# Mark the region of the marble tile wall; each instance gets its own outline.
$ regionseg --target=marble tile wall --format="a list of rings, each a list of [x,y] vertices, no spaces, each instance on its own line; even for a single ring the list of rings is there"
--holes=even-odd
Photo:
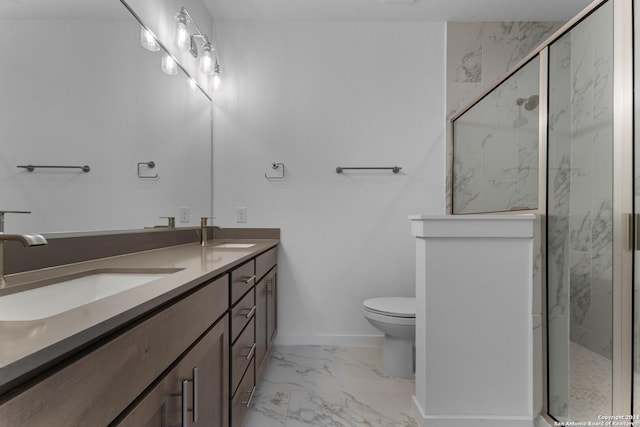
[[[537,171],[538,161],[537,108],[529,109],[516,105],[517,98],[527,99],[538,94],[539,82],[537,64],[529,63],[471,110],[461,119],[456,121],[455,136],[454,183],[447,186],[453,189],[453,213],[485,212],[532,209],[537,208]],[[538,45],[554,33],[563,24],[554,22],[505,22],[459,23],[447,23],[447,110],[449,118],[502,77]]]
[[[538,129],[539,61],[536,57],[454,122],[455,145],[454,149],[453,192],[453,213],[487,212],[532,209],[537,208],[538,166]]]
[[[450,117],[478,96],[481,92],[494,84],[537,46],[548,38],[565,23],[562,22],[447,22],[447,112]]]

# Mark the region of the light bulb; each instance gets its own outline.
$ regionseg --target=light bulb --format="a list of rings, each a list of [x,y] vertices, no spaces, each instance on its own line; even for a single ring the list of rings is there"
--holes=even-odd
[[[175,41],[178,48],[184,51],[190,50],[191,38],[187,26],[187,18],[185,14],[180,12],[176,15],[175,34]]]
[[[163,72],[169,75],[173,75],[177,74],[177,64],[173,58],[169,54],[165,52],[162,56],[162,58],[161,67]]]
[[[143,48],[152,52],[156,52],[159,51],[160,47],[152,33],[143,26],[141,29],[141,37],[140,41]]]
[[[203,49],[202,55],[200,61],[200,68],[203,73],[210,74],[214,72],[212,65],[213,61],[211,51],[211,45],[205,45]]]
[[[215,63],[213,67],[214,72],[212,81],[213,85],[213,91],[217,91],[220,86],[221,82],[220,74],[221,70],[220,64],[218,63],[218,59],[216,55],[215,59]]]

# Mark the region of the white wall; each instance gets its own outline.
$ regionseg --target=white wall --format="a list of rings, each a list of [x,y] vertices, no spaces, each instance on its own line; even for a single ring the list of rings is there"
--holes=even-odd
[[[224,65],[223,85],[214,102],[214,213],[220,226],[281,227],[282,233],[279,260],[279,342],[284,343],[352,343],[371,341],[350,336],[380,335],[365,320],[361,312],[362,299],[386,295],[413,296],[415,291],[414,247],[407,215],[419,213],[444,214],[445,36],[445,23],[327,22],[322,23],[258,22],[217,22],[214,27]],[[335,166],[402,166],[400,175],[384,172],[335,174]],[[273,161],[286,164],[286,181],[267,181],[264,176]],[[248,207],[248,223],[235,224],[235,207]]]

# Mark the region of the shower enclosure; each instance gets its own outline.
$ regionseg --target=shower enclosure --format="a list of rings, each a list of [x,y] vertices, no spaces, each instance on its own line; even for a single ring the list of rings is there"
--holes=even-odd
[[[640,70],[640,62],[634,68],[634,59],[640,56],[640,0],[606,0],[593,3],[526,58],[500,82],[452,119],[449,127],[451,214],[517,211],[537,212],[540,221],[538,271],[542,333],[536,350],[542,357],[536,410],[558,425],[567,425],[569,421],[590,425],[616,420],[623,425],[640,424],[640,330],[639,277],[634,277],[638,230],[634,199],[634,182],[640,184],[640,160],[634,163],[634,144],[640,144],[640,138],[634,140],[634,70]],[[640,200],[640,185],[636,187],[635,199]],[[635,121],[640,120],[637,108]]]

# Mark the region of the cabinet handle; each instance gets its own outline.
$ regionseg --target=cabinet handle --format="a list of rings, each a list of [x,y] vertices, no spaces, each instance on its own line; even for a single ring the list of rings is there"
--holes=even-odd
[[[249,284],[254,281],[255,281],[256,277],[256,275],[253,275],[247,278],[242,278],[238,280],[240,282],[248,285]]]
[[[250,393],[249,399],[246,401],[239,402],[247,408],[249,408],[250,405],[254,395],[256,388],[256,386],[254,386],[251,391],[246,391],[243,393],[248,394]]]
[[[273,288],[272,290],[273,283],[273,279],[267,279],[267,293],[268,295],[272,295],[273,293]]]
[[[193,401],[192,418],[194,423],[198,423],[198,368],[194,366],[193,371],[192,391]]]
[[[247,313],[245,316],[246,319],[250,319],[254,314],[256,311],[256,306],[253,306]],[[245,312],[248,309],[244,309]]]
[[[245,356],[246,360],[250,360],[256,348],[256,343],[254,343],[250,349],[249,353]]]
[[[187,405],[187,394],[188,384],[191,380],[185,379],[182,383],[182,398],[181,396],[182,404],[182,427],[186,427],[187,425],[188,420],[187,415],[188,410]]]
[[[193,372],[194,376],[194,379],[184,379],[182,382],[181,392],[172,392],[169,396],[180,397],[181,399],[181,417],[182,427],[187,427],[188,419],[187,412],[193,412],[193,421],[197,423],[197,397],[195,392],[197,384],[197,368],[194,368]],[[188,384],[193,383],[194,406],[192,409],[188,408]]]

